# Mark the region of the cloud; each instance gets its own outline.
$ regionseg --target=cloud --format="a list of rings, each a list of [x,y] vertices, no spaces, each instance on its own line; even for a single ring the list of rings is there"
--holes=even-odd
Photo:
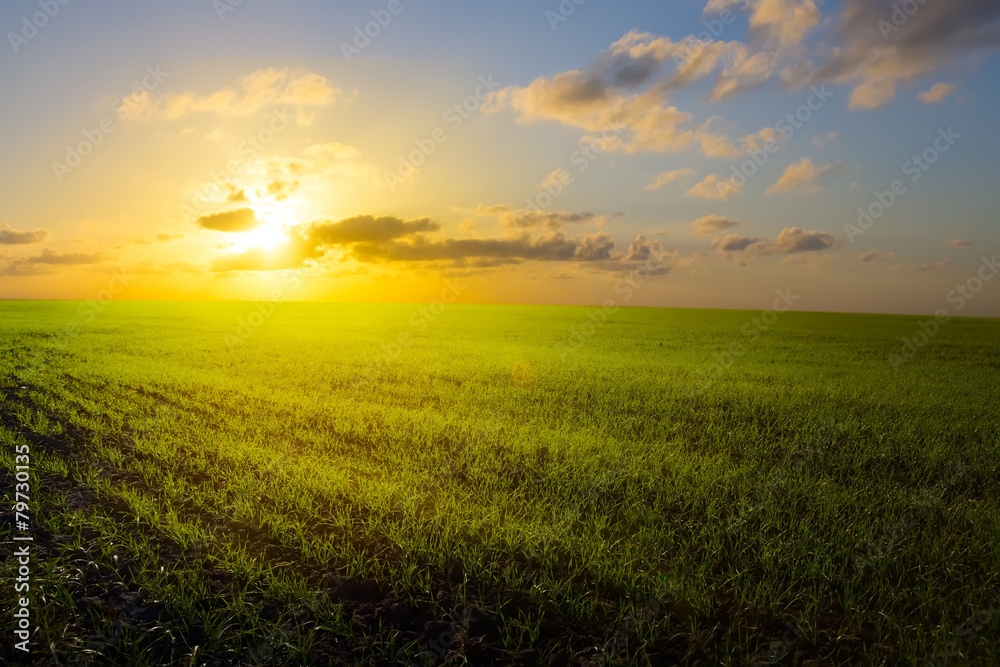
[[[582,141],[599,141],[602,150],[634,153],[639,151],[676,152],[698,146],[708,156],[736,155],[737,150],[729,138],[710,129],[708,123],[693,125],[693,116],[667,103],[666,94],[670,90],[688,85],[711,74],[730,60],[749,71],[758,68],[758,63],[751,65],[738,57],[746,48],[737,42],[675,42],[671,39],[631,30],[584,69],[565,71],[549,77],[539,77],[525,87],[509,86],[491,94],[483,109],[488,114],[508,108],[518,112],[518,122],[555,121],[587,132]],[[668,61],[675,64],[669,73],[661,72]]]
[[[307,192],[328,193],[332,187],[360,187],[359,178],[369,180],[374,185],[384,187],[384,182],[375,166],[362,160],[360,151],[353,147],[335,142],[311,144],[298,156],[274,156],[260,157],[243,164],[239,175],[233,175],[229,181],[208,181],[194,187],[190,193],[191,199],[200,198],[216,203],[220,208],[232,204],[259,204],[283,200],[293,192]]]
[[[856,110],[872,110],[883,106],[894,100],[896,92],[896,82],[892,79],[878,79],[876,80],[867,80],[859,84],[852,92],[849,99],[849,108]]]
[[[816,252],[826,250],[836,245],[836,239],[832,233],[814,231],[806,231],[796,227],[782,229],[775,244],[775,249],[779,252],[787,253]]]
[[[540,183],[538,187],[544,189],[556,185],[567,185],[572,179],[568,171],[563,168],[557,168],[552,172]]]
[[[730,234],[713,244],[713,247],[724,253],[742,252],[753,249],[759,254],[767,254],[768,250],[768,243],[766,239],[753,237],[748,237],[735,234]]]
[[[302,150],[302,158],[288,157],[268,157],[250,165],[247,171],[255,175],[259,174],[273,183],[278,182],[293,190],[311,183],[315,186],[328,186],[330,180],[343,177],[370,177],[373,183],[381,183],[377,169],[372,165],[363,161],[361,152],[354,147],[335,142],[326,142],[312,145]],[[284,190],[279,189],[269,194],[280,196]],[[269,193],[258,193],[261,197]]]
[[[224,232],[242,232],[254,230],[261,224],[257,218],[254,210],[250,208],[241,208],[235,210],[210,214],[198,218],[196,224],[203,229]]]
[[[695,235],[700,236],[709,236],[721,231],[738,226],[740,223],[718,215],[711,215],[697,219],[690,223]]]
[[[812,138],[811,143],[818,148],[822,148],[834,140],[838,136],[838,132],[832,131],[825,134],[817,135]]]
[[[13,229],[4,223],[0,228],[0,245],[27,245],[41,243],[47,240],[50,235],[48,231],[44,229],[37,229],[33,231],[22,231]]]
[[[47,248],[45,248],[40,255],[24,259],[22,263],[29,264],[64,265],[86,265],[99,263],[113,259],[99,252],[95,253],[64,253]]]
[[[726,255],[749,255],[762,256],[774,254],[781,254],[792,255],[803,253],[817,253],[836,247],[837,241],[833,234],[817,231],[808,231],[795,227],[782,229],[774,243],[767,239],[758,237],[749,237],[736,234],[730,234],[712,244],[713,248]]]
[[[645,189],[648,191],[655,191],[678,180],[684,181],[693,177],[697,173],[692,167],[686,167],[677,170],[661,172],[655,176]]]
[[[307,260],[317,260],[322,257],[325,251],[317,246],[312,240],[299,237],[289,239],[287,243],[273,247],[262,247],[254,248],[238,254],[224,255],[215,259],[211,267],[214,272],[243,271],[271,271],[297,268],[302,267]]]
[[[814,0],[755,0],[750,18],[750,26],[763,32],[768,40],[775,42],[778,48],[788,48],[800,45],[808,33],[819,24],[822,15]],[[709,2],[709,7],[717,3]]]
[[[15,261],[0,269],[0,276],[19,277],[25,277],[43,275],[50,275],[56,272],[50,267],[43,265],[38,265],[30,264],[24,261]]]
[[[472,258],[509,259],[539,261],[596,261],[610,259],[614,243],[610,236],[602,232],[577,239],[567,237],[561,232],[553,232],[541,237],[524,236],[510,239],[479,238],[465,239],[447,239],[435,241],[419,238],[412,243],[358,244],[352,247],[353,257],[359,261],[369,263],[394,261],[421,262],[448,260],[463,261]]]
[[[738,184],[734,178],[725,179],[721,179],[715,174],[710,174],[703,180],[688,190],[685,195],[690,196],[716,200],[726,200],[731,196],[741,192],[742,186]]]
[[[511,206],[505,204],[487,205],[479,204],[471,211],[476,215],[490,217],[499,216],[514,210]]]
[[[935,262],[930,262],[922,263],[917,267],[918,271],[928,271],[937,269],[942,268],[950,264],[950,260],[942,260]]]
[[[559,230],[569,224],[602,223],[606,218],[589,212],[577,213],[565,211],[552,212],[540,211],[515,210],[501,216],[500,219],[502,223],[511,228],[536,228],[543,227],[553,230]]]
[[[606,271],[624,271],[636,269],[636,263],[666,255],[659,241],[651,241],[640,235],[629,246],[626,252],[617,251],[614,237],[602,231],[571,236],[543,221],[558,219],[562,221],[604,219],[589,213],[571,213],[527,212],[504,205],[480,206],[475,209],[475,214],[501,217],[520,216],[535,221],[529,226],[546,230],[537,235],[524,228],[508,227],[508,235],[498,238],[438,238],[441,224],[427,218],[405,220],[391,216],[360,215],[334,222],[318,221],[287,231],[288,242],[279,246],[255,248],[244,252],[220,255],[212,264],[212,271],[268,271],[304,267],[309,262],[319,263],[352,260],[364,264],[405,263],[434,268],[488,268],[526,262],[570,262],[584,264]],[[667,272],[660,267],[653,272],[659,276]]]
[[[494,217],[502,225],[510,229],[516,229],[547,228],[553,230],[559,230],[567,225],[576,224],[586,224],[603,225],[607,217],[588,212],[580,213],[565,211],[544,211],[536,209],[516,209],[506,204],[488,205],[479,204],[476,208],[471,210],[471,214],[482,217]]]
[[[276,201],[281,201],[287,199],[288,195],[296,191],[302,183],[298,180],[287,181],[275,180],[268,183],[265,193]]]
[[[955,0],[922,3],[908,16],[899,5],[883,0],[845,0],[837,28],[842,44],[828,50],[830,56],[823,62],[801,61],[785,69],[781,77],[793,88],[824,82],[837,82],[853,85],[848,107],[857,110],[876,109],[894,100],[898,84],[935,72],[978,50],[995,50],[1000,43],[1000,4],[992,0]]]
[[[269,271],[302,267],[307,260],[322,260],[328,249],[334,247],[348,248],[361,244],[378,246],[404,238],[440,230],[440,224],[427,218],[407,221],[391,216],[360,215],[338,221],[316,221],[289,234],[288,242],[278,246],[253,248],[241,253],[224,255],[215,259],[212,266],[214,271]]]
[[[942,102],[954,93],[957,89],[956,85],[944,83],[937,83],[926,91],[919,93],[918,100],[923,104],[928,105]]]
[[[753,89],[759,87],[773,76],[777,65],[777,59],[775,55],[766,51],[760,51],[756,53],[750,53],[746,47],[741,46],[734,51],[731,64],[724,68],[718,78],[711,97],[712,101],[720,101],[729,97],[736,93]]]
[[[815,182],[823,177],[843,171],[846,167],[843,162],[839,162],[817,166],[813,164],[810,158],[806,157],[794,163],[788,167],[776,183],[766,190],[764,194],[773,194],[779,192],[802,190],[810,192],[817,192],[821,189]]]
[[[706,32],[677,41],[632,29],[587,66],[536,79],[526,86],[510,86],[493,94],[483,111],[491,112],[508,107],[518,112],[518,122],[555,121],[593,133],[613,130],[618,134],[606,150],[673,152],[698,147],[708,156],[735,149],[731,140],[666,102],[668,94],[714,76],[710,98],[714,102],[766,83],[780,71],[782,81],[793,91],[813,84],[838,83],[850,86],[849,107],[855,110],[877,109],[895,100],[898,87],[949,66],[966,57],[996,49],[1000,44],[1000,4],[993,0],[956,0],[916,3],[916,12],[906,13],[904,4],[887,0],[847,0],[833,4],[839,14],[825,21],[818,0],[709,0],[704,12],[717,13],[739,4],[749,10],[750,44],[712,39]],[[921,100],[940,101],[955,91],[947,83],[921,94]],[[824,30],[815,46],[807,45],[807,38],[820,27]]]
[[[172,93],[156,98],[149,92],[136,93],[125,99],[118,109],[119,117],[125,120],[144,121],[156,119],[179,119],[195,113],[210,113],[226,118],[240,118],[254,115],[267,108],[282,106],[296,107],[299,111],[297,119],[300,124],[308,124],[311,118],[303,112],[306,107],[322,107],[332,105],[342,97],[342,90],[330,85],[326,78],[311,71],[269,68],[257,70],[236,80],[235,85],[201,96],[194,92]]]
[[[632,262],[643,262],[663,257],[666,253],[665,249],[659,241],[652,241],[640,234],[630,244],[625,259]]]
[[[822,15],[817,6],[815,0],[709,0],[704,10],[704,14],[717,14],[742,3],[744,9],[751,9],[750,24],[752,28],[762,30],[767,38],[777,43],[778,47],[789,47],[799,45],[806,35],[820,22]]]
[[[306,237],[317,245],[342,245],[356,243],[376,243],[390,241],[424,232],[432,232],[440,230],[440,224],[427,218],[407,222],[392,216],[375,217],[370,215],[361,215],[335,222],[314,223],[309,226]]]
[[[960,239],[954,239],[949,241],[947,245],[954,247],[966,247],[973,246],[976,244],[971,241]]]
[[[885,253],[874,250],[871,250],[858,255],[857,261],[861,263],[868,263],[873,261],[886,260],[890,259],[894,257],[894,253]]]
[[[143,238],[131,239],[131,243],[138,245],[150,245],[155,242],[159,242],[163,243],[172,241],[178,239],[183,238],[183,235],[179,234],[156,234],[155,240],[141,239]]]
[[[615,243],[614,238],[602,231],[595,234],[590,234],[579,237],[578,246],[574,254],[574,260],[579,261],[588,262],[608,260],[611,259],[615,249]]]

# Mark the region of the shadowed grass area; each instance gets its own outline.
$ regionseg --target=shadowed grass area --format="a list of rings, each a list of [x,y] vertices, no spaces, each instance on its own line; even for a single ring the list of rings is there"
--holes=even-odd
[[[31,446],[33,656],[36,663],[193,664],[800,664],[997,663],[1000,659],[1000,431],[1000,320],[957,319],[944,326],[909,362],[894,369],[888,357],[919,329],[916,317],[782,313],[771,327],[746,326],[759,312],[622,309],[580,338],[586,308],[450,306],[437,316],[412,305],[280,304],[266,317],[248,303],[129,303],[108,305],[91,323],[80,319],[74,302],[0,304],[0,462],[5,488],[13,488],[16,444]],[[12,586],[3,586],[0,614],[9,619],[15,604]],[[13,582],[16,563],[5,557],[1,578]],[[9,546],[13,523],[6,521],[2,539]],[[16,660],[10,640],[0,656]],[[73,322],[79,334],[59,336]]]

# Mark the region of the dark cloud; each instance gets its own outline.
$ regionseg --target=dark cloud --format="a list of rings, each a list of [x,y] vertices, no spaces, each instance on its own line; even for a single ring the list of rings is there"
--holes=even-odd
[[[890,259],[893,257],[893,253],[885,253],[875,250],[871,250],[858,255],[857,261],[861,263],[866,263],[886,259]]]
[[[652,241],[640,234],[630,244],[625,257],[627,261],[642,262],[661,257],[666,253],[660,241]]]
[[[824,63],[802,61],[786,69],[782,77],[793,87],[832,81],[851,83],[855,86],[851,94],[850,107],[857,109],[870,109],[882,106],[895,98],[897,84],[937,71],[977,49],[996,49],[1000,44],[1000,3],[995,0],[930,0],[923,2],[912,1],[917,10],[907,14],[898,0],[846,0],[837,29],[842,43]]]
[[[376,217],[369,215],[361,215],[335,222],[312,223],[306,235],[319,245],[341,245],[355,243],[377,243],[390,241],[424,232],[432,232],[440,230],[440,224],[427,218],[409,221],[390,216]]]
[[[37,229],[33,231],[21,231],[10,228],[7,224],[3,224],[0,228],[0,244],[5,245],[25,245],[41,243],[45,241],[49,238],[49,232],[44,229]]]
[[[698,219],[692,222],[691,225],[695,235],[702,236],[708,236],[718,232],[738,226],[740,223],[723,216],[715,215],[710,215]]]
[[[48,275],[54,273],[52,268],[42,265],[31,265],[21,261],[16,261],[0,269],[0,275],[13,277],[22,276],[29,276]]]
[[[475,262],[482,266],[484,261],[568,261],[596,263],[612,260],[616,257],[614,239],[604,232],[576,237],[567,237],[561,232],[554,232],[540,237],[452,239],[430,241],[420,236],[412,243],[393,242],[382,244],[363,243],[354,245],[351,249],[354,258],[363,262],[424,262],[449,260],[463,262]]]
[[[576,240],[567,238],[561,233],[555,233],[538,238],[523,237],[515,239],[494,239],[488,238],[466,239],[446,239],[438,241],[429,241],[420,236],[412,243],[391,242],[382,244],[364,243],[354,245],[352,249],[353,255],[358,261],[367,262],[407,261],[416,262],[447,260],[464,260],[472,258],[510,259],[544,261],[572,261],[581,245]]]
[[[723,252],[741,252],[755,246],[765,246],[767,243],[766,239],[743,236],[731,233],[716,243],[714,247]]]
[[[601,269],[626,271],[664,254],[661,244],[639,235],[625,253],[617,252],[614,239],[604,231],[572,237],[558,230],[536,236],[526,233],[516,237],[488,238],[434,238],[433,233],[440,230],[440,224],[427,218],[407,221],[391,216],[378,217],[362,215],[335,222],[316,222],[281,246],[252,249],[243,253],[219,257],[213,264],[213,271],[266,271],[302,267],[306,262],[328,259],[327,250],[340,247],[343,259],[352,259],[365,264],[377,264],[397,262],[418,263],[425,267],[461,267],[479,269],[515,264],[525,261],[586,263]],[[588,219],[592,214],[566,214]],[[656,270],[658,275],[670,270]]]
[[[595,267],[608,272],[615,272],[627,275],[640,271],[651,276],[660,276],[669,274],[673,268],[665,264],[670,257],[659,241],[652,241],[640,234],[632,241],[624,254],[612,253],[610,257],[603,261],[596,262]]]
[[[580,213],[565,211],[545,211],[537,209],[517,209],[505,204],[487,205],[480,204],[470,211],[475,215],[485,217],[494,217],[505,227],[523,230],[537,228],[546,228],[553,231],[557,231],[568,225],[576,224],[601,223],[605,220],[604,216],[588,212]]]
[[[730,234],[715,242],[712,247],[723,253],[740,253],[756,255],[767,255],[776,253],[791,254],[825,251],[838,245],[836,239],[831,233],[816,231],[808,231],[795,227],[782,229],[774,243],[764,238],[743,236],[736,234]]]
[[[259,226],[260,222],[257,218],[254,210],[250,208],[241,208],[235,210],[210,214],[199,218],[195,223],[203,229],[224,232],[240,232],[251,231]]]
[[[950,260],[941,260],[936,262],[926,262],[921,264],[917,267],[918,271],[928,271],[942,268],[950,264]]]
[[[847,0],[840,29],[843,37],[850,42],[860,40],[887,41],[905,51],[921,51],[929,49],[937,51],[957,50],[970,47],[1000,44],[1000,4],[994,0],[949,0],[945,2],[934,0],[917,3],[917,10],[911,14],[904,11],[899,0]]]
[[[440,224],[427,218],[409,221],[390,216],[377,217],[369,215],[362,215],[334,222],[316,222],[308,226],[301,235],[290,237],[286,244],[269,248],[255,248],[239,254],[220,257],[213,264],[213,271],[266,271],[300,267],[308,260],[318,260],[324,256],[328,248],[336,246],[347,247],[368,244],[376,246],[425,232],[434,232],[440,230]]]
[[[834,235],[826,232],[812,231],[807,231],[795,227],[783,229],[776,240],[775,251],[786,253],[815,252],[826,250],[835,246],[836,242]]]
[[[509,86],[493,93],[482,109],[488,113],[510,108],[518,112],[521,123],[549,120],[585,130],[588,138],[605,151],[639,151],[674,152],[699,144],[707,155],[734,155],[737,151],[727,137],[711,131],[706,124],[692,126],[693,115],[681,111],[667,100],[668,91],[706,77],[719,68],[727,54],[746,50],[739,43],[714,42],[693,46],[633,30],[614,43],[593,62],[582,69],[564,71],[549,77],[538,77],[525,87]]]
[[[99,252],[95,253],[62,253],[45,247],[40,255],[25,259],[22,263],[31,264],[64,265],[84,265],[100,263],[112,259]]]
[[[580,238],[579,244],[574,256],[576,260],[588,262],[602,261],[611,259],[615,249],[615,241],[611,236],[604,232],[598,232],[597,234],[585,235]]]
[[[517,210],[501,216],[501,220],[508,227],[525,229],[530,228],[539,228],[543,227],[553,230],[558,230],[569,224],[581,224],[598,221],[602,217],[591,213],[554,212]]]

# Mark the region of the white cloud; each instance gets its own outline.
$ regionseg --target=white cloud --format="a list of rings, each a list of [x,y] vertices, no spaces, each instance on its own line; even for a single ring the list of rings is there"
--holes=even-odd
[[[118,109],[119,116],[124,120],[178,119],[197,113],[215,114],[224,118],[237,118],[250,116],[266,108],[288,106],[296,109],[299,124],[308,124],[310,117],[303,110],[307,107],[322,107],[334,104],[342,95],[342,90],[330,85],[326,78],[311,71],[269,68],[257,70],[238,79],[234,85],[203,95],[190,91],[166,94],[156,99],[148,90],[126,98]]]
[[[694,220],[690,224],[694,234],[698,236],[709,236],[718,232],[738,226],[740,223],[724,216],[716,215],[710,215]]]
[[[721,179],[715,174],[710,174],[703,180],[691,188],[686,192],[687,196],[697,197],[716,200],[726,200],[730,197],[741,192],[742,186],[736,183],[735,178],[725,179]]]
[[[680,169],[669,171],[665,171],[660,173],[655,176],[645,189],[649,191],[655,191],[678,180],[685,181],[693,177],[697,173],[692,167],[685,167]]]
[[[942,102],[950,96],[958,89],[956,85],[944,83],[937,83],[926,91],[919,93],[918,100],[925,105],[938,103]]]
[[[794,163],[788,167],[776,183],[766,190],[764,194],[801,190],[811,192],[817,192],[821,189],[815,182],[828,175],[843,171],[846,165],[842,162],[820,165],[814,165],[810,158],[806,157]]]

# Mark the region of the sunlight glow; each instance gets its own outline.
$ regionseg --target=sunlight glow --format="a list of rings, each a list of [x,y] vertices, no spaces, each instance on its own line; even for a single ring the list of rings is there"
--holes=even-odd
[[[290,226],[290,211],[284,207],[269,206],[256,208],[256,215],[263,223],[256,229],[238,234],[239,238],[230,249],[235,252],[244,252],[251,249],[260,248],[271,250],[288,243],[289,238],[286,232]]]

